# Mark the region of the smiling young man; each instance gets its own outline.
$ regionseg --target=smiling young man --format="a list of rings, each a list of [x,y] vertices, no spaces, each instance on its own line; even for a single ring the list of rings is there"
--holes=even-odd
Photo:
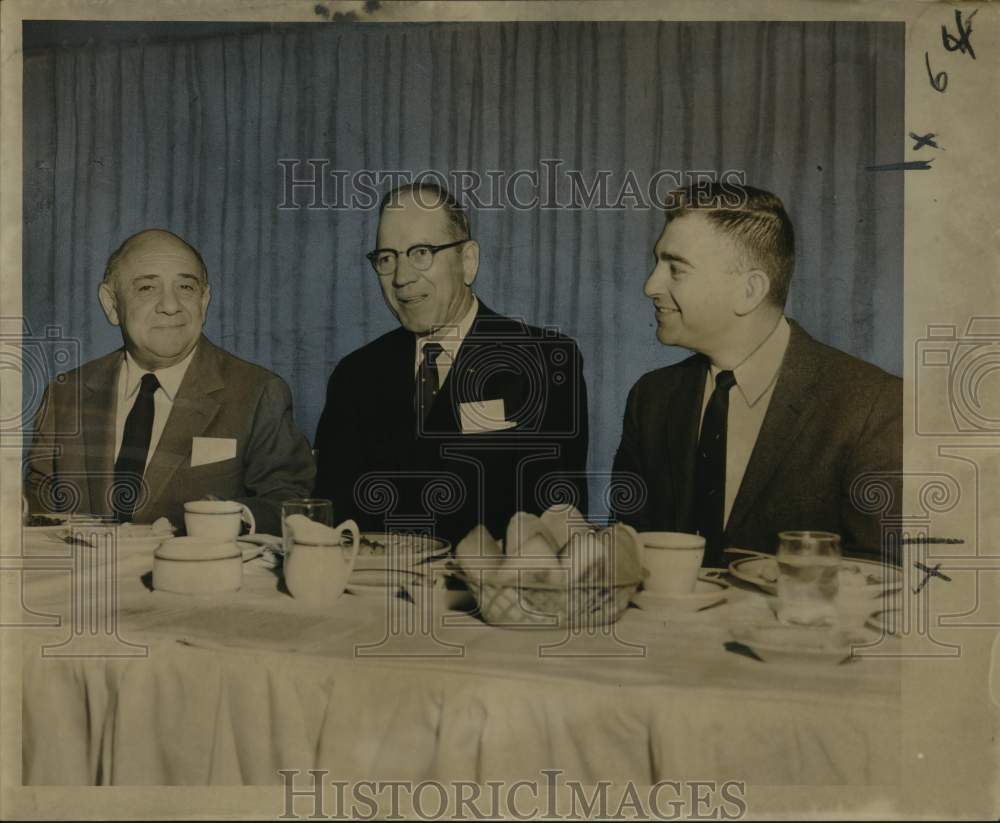
[[[471,237],[466,213],[447,191],[432,185],[405,186],[388,192],[381,204],[375,250],[368,255],[387,305],[401,326],[341,359],[329,380],[326,404],[316,436],[318,470],[316,496],[333,500],[336,520],[352,517],[366,529],[429,530],[454,543],[479,523],[501,537],[513,512],[523,510],[539,513],[570,489],[580,510],[586,509],[587,404],[580,351],[570,338],[495,313],[475,297],[472,286],[479,270],[480,246]]]
[[[211,296],[205,264],[195,248],[170,232],[154,229],[131,236],[110,256],[98,294],[107,319],[122,330],[124,347],[68,373],[49,386],[37,420],[34,441],[27,460],[26,490],[33,511],[74,511],[116,515],[120,521],[149,522],[165,515],[175,527],[183,528],[183,503],[210,495],[245,502],[253,511],[259,530],[273,532],[280,528],[280,502],[310,492],[315,470],[308,443],[293,423],[290,390],[276,374],[237,358],[212,344],[201,332]]]
[[[678,531],[702,534],[706,539],[705,566],[725,566],[723,549],[730,546],[773,553],[779,531],[811,529],[838,532],[847,551],[879,555],[894,524],[892,513],[871,511],[863,491],[866,481],[893,490],[893,509],[898,515],[902,461],[902,384],[899,378],[817,341],[783,314],[796,256],[793,227],[778,196],[751,187],[729,188],[678,190],[654,250],[655,263],[643,290],[653,303],[659,342],[696,351],[691,359],[645,374],[630,390],[614,472],[641,478],[647,489],[645,508],[626,519],[641,531]]]

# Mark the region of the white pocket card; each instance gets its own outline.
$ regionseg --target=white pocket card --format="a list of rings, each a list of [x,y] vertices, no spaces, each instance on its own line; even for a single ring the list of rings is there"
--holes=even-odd
[[[191,468],[235,458],[237,453],[237,440],[233,438],[211,437],[194,437],[192,441]]]
[[[504,403],[502,399],[467,402],[459,404],[460,423],[463,434],[503,431],[515,427],[516,421],[506,421]]]

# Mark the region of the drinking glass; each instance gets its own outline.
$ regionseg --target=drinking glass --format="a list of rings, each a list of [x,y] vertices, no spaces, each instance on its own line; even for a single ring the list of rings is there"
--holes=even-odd
[[[814,626],[835,624],[837,616],[835,603],[838,591],[840,559],[841,555],[840,536],[832,532],[816,531],[787,531],[779,533],[779,544],[777,552],[778,574],[777,595],[777,616],[782,622]]]
[[[334,516],[332,502],[325,499],[306,498],[289,500],[282,503],[282,534],[285,559],[290,556],[293,540],[292,534],[286,525],[287,518],[297,514],[302,515],[315,522],[332,528],[334,524]]]

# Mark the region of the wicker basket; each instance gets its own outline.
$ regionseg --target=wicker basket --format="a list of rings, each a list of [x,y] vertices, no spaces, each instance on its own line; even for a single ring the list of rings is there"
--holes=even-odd
[[[452,573],[464,581],[476,599],[477,612],[485,623],[499,627],[540,626],[555,628],[589,629],[610,624],[618,620],[628,607],[631,597],[639,586],[639,580],[613,585],[577,585],[571,586],[545,585],[520,582],[515,586],[493,584],[484,575],[457,570]]]

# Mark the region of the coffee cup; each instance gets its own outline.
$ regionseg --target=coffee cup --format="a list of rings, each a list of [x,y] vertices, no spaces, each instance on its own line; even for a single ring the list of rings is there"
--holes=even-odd
[[[255,521],[252,513],[247,506],[235,501],[209,500],[197,500],[184,503],[184,515],[186,530],[189,536],[222,541],[234,541],[240,534],[242,523],[247,523],[251,534],[255,532]]]
[[[694,590],[702,563],[705,547],[705,538],[698,535],[676,532],[643,532],[638,535],[642,546],[642,564],[650,574],[644,581],[644,588],[652,593],[668,596],[689,595]]]

